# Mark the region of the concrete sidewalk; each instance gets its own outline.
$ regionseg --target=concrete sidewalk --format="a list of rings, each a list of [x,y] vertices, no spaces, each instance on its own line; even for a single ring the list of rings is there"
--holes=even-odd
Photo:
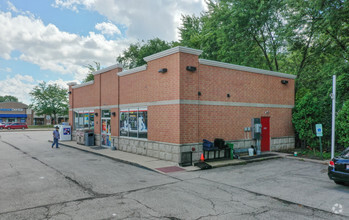
[[[184,167],[180,167],[177,163],[170,161],[161,160],[156,158],[140,155],[135,154],[117,150],[112,150],[109,148],[104,148],[96,146],[86,146],[78,144],[74,141],[62,141],[58,143],[64,146],[73,148],[92,153],[98,155],[102,156],[122,162],[130,164],[152,170],[157,172],[164,173],[184,171],[191,171],[200,170],[200,168],[194,166]],[[49,142],[53,142],[50,139]]]
[[[83,151],[106,157],[114,160],[129,164],[151,170],[164,174],[172,172],[195,171],[200,170],[200,168],[195,166],[180,167],[178,163],[173,162],[136,154],[126,152],[117,150],[111,150],[110,148],[106,148],[95,146],[88,146],[77,144],[76,141],[61,141],[59,144],[63,146],[74,148]],[[328,165],[329,161],[321,161],[303,158],[291,156],[290,154],[275,152],[265,152],[275,154],[271,156],[259,158],[253,158],[245,161],[243,156],[241,159],[212,161],[205,162],[210,165],[214,168],[219,167],[235,165],[241,165],[253,162],[262,161],[271,159],[282,158],[297,159],[303,161],[319,163]],[[51,139],[48,141],[52,143]]]

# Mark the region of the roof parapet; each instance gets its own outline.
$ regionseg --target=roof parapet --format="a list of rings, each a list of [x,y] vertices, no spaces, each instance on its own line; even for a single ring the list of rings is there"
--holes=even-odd
[[[204,51],[200,50],[186,47],[180,46],[176,46],[178,47],[171,48],[167,50],[159,52],[149,56],[142,58],[147,62],[157,59],[180,52],[185,53],[196,55],[200,56],[199,55]]]

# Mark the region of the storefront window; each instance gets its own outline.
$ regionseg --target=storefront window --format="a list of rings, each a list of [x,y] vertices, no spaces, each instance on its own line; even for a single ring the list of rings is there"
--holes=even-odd
[[[90,129],[94,129],[94,113],[89,113],[89,127]]]
[[[138,115],[138,137],[141,138],[147,138],[147,108],[139,108]]]
[[[134,108],[130,109],[122,109],[120,112],[120,136],[134,137],[137,138],[147,138],[147,108]]]
[[[128,109],[124,110],[121,110],[120,113],[120,136],[129,136],[129,134],[128,129],[129,131],[128,125],[129,127],[128,118]]]
[[[74,113],[74,128],[76,129],[83,128],[94,129],[94,113],[91,111],[87,110],[85,111],[79,111]]]

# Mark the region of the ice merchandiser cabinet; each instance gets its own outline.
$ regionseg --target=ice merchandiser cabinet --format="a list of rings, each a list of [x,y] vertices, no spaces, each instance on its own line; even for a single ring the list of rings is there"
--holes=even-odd
[[[60,125],[55,125],[55,127],[57,126],[59,127],[60,139],[58,140],[63,141],[71,141],[71,126],[64,124]]]

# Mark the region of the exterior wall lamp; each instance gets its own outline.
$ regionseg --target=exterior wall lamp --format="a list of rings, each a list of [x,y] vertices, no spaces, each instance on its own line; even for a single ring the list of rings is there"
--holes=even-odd
[[[285,85],[289,83],[288,82],[287,80],[281,80],[281,83]]]
[[[192,66],[187,66],[186,69],[187,71],[194,72],[196,71],[196,67]]]
[[[161,73],[166,73],[167,72],[167,68],[161,68],[163,69],[159,69],[158,72]]]
[[[68,92],[69,96],[72,92],[70,91]]]
[[[112,112],[112,116],[115,117],[116,116],[116,112]]]
[[[95,113],[96,118],[98,115],[98,113]]]

